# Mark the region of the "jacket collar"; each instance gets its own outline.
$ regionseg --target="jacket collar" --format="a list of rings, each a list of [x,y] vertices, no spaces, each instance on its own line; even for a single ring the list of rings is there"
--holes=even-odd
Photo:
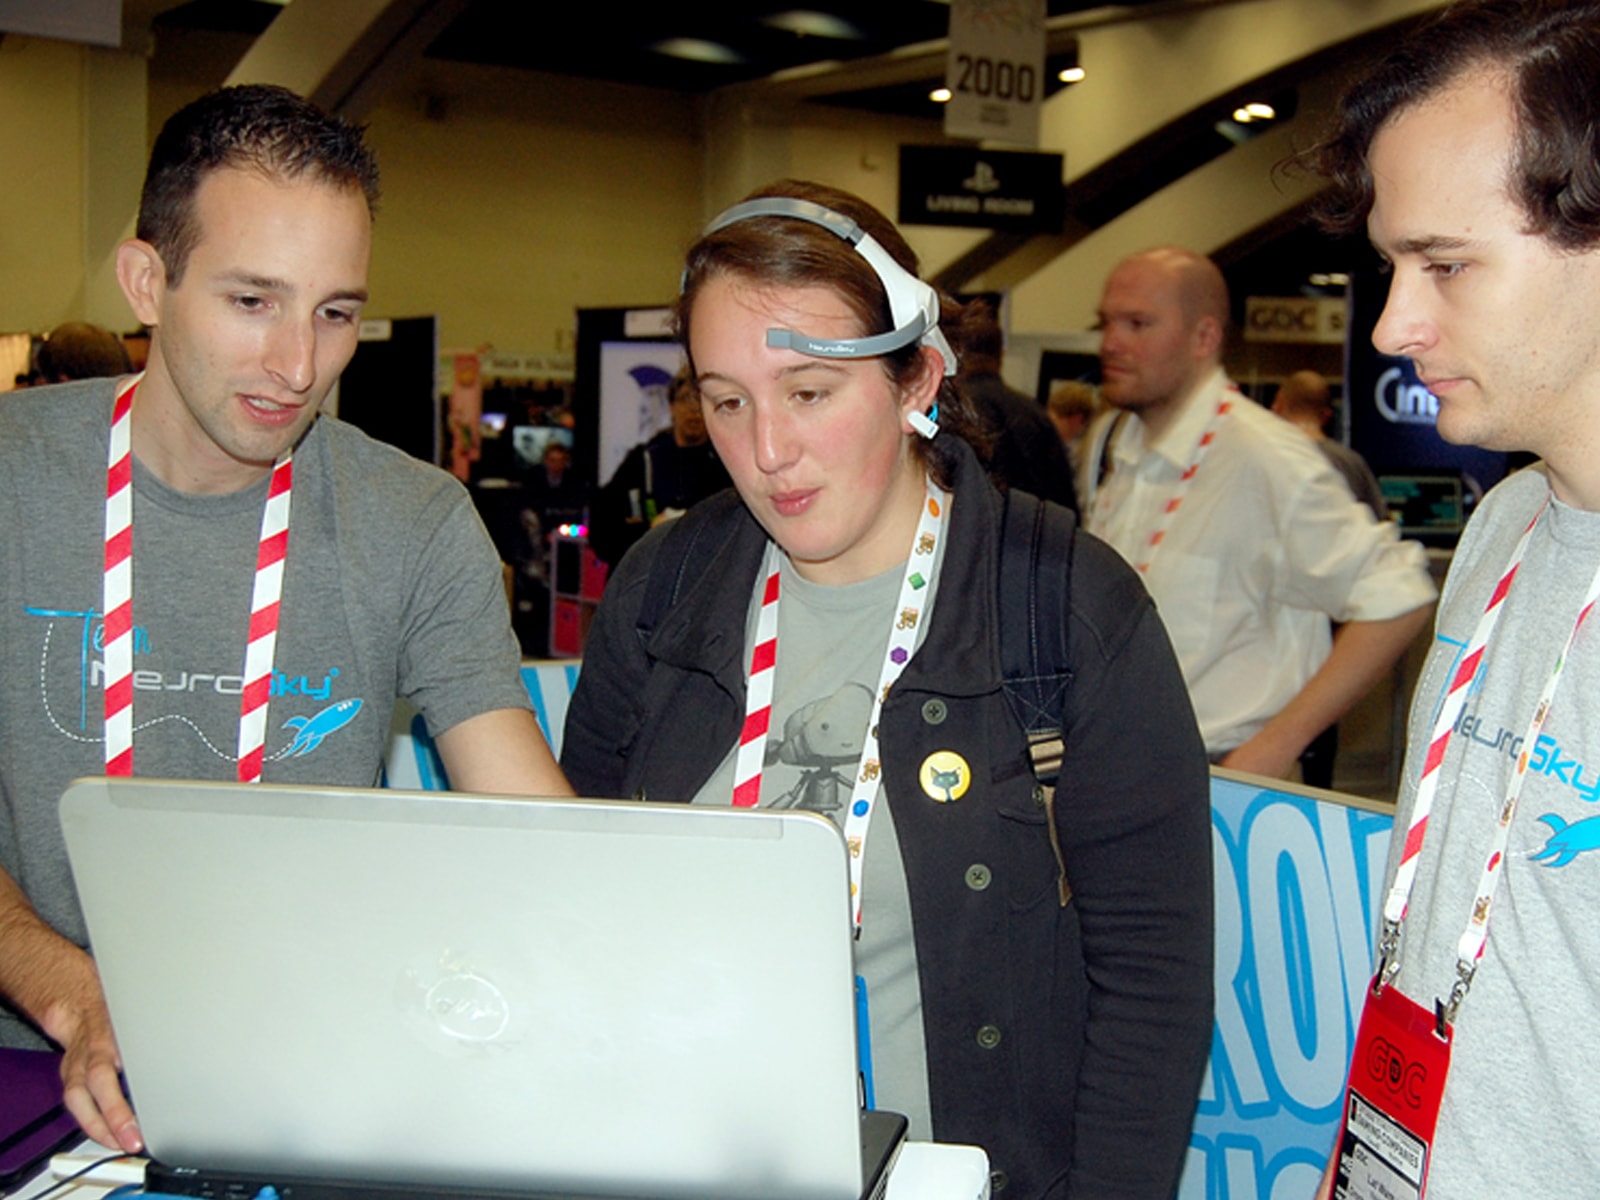
[[[1001,678],[998,644],[997,586],[1001,501],[967,443],[947,432],[938,438],[937,451],[950,469],[953,496],[949,534],[929,630],[897,687],[955,696],[978,695],[1000,688]],[[680,520],[697,522],[696,535],[722,538],[721,544],[697,579],[686,588],[645,644],[648,654],[669,666],[710,674],[727,693],[743,704],[746,679],[744,643],[749,608],[768,536],[731,489]]]

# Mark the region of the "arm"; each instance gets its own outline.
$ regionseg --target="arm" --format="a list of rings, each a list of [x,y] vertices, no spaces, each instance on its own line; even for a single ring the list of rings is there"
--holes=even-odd
[[[461,722],[438,735],[434,740],[454,790],[527,796],[567,796],[575,794],[556,763],[532,713],[522,709],[502,709],[485,712]]]
[[[1080,537],[1073,592],[1106,615],[1094,627],[1075,619],[1071,633],[1076,670],[1065,727],[1068,752],[1055,814],[1078,914],[1089,995],[1075,1114],[1075,1156],[1066,1196],[1171,1197],[1182,1169],[1213,1028],[1213,946],[1212,839],[1205,753],[1174,655],[1155,610],[1124,564],[1093,561],[1113,553],[1100,544]]]
[[[1308,743],[1342,716],[1376,684],[1428,623],[1433,605],[1427,604],[1387,620],[1354,621],[1342,626],[1335,635],[1329,657],[1295,697],[1254,736],[1226,756],[1220,764],[1226,768],[1286,779]]]
[[[0,870],[0,990],[52,1040],[63,1047],[62,1074],[65,1106],[93,1140],[131,1152],[143,1151],[142,1135],[119,1084],[120,1058],[107,1013],[96,968],[88,954],[59,935],[40,919],[10,875]]]

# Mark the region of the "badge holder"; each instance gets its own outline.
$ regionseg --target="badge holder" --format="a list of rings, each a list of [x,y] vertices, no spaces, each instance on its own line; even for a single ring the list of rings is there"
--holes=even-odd
[[[1391,959],[1393,944],[1386,935],[1384,951],[1364,1004],[1347,1084],[1333,1193],[1334,1200],[1419,1200],[1423,1196],[1452,1048],[1454,1015],[1470,981],[1459,979],[1447,1004],[1438,1002],[1431,1013],[1389,984],[1399,965]]]

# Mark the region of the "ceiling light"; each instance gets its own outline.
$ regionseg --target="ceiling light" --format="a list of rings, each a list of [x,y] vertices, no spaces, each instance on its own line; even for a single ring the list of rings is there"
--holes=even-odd
[[[1234,110],[1231,118],[1237,123],[1242,124],[1246,124],[1250,123],[1255,119],[1245,106]]]
[[[1070,84],[1079,82],[1086,78],[1086,70],[1079,65],[1061,70],[1058,74],[1059,81],[1065,84]]]
[[[1350,278],[1348,274],[1343,272],[1333,272],[1328,275],[1330,284],[1334,286],[1348,287],[1350,283]]]
[[[1246,105],[1243,110],[1252,118],[1262,120],[1273,120],[1276,116],[1276,111],[1271,105],[1259,102],[1253,102]]]
[[[1331,281],[1330,275],[1323,273],[1314,273],[1309,276],[1309,281],[1312,286],[1319,287],[1325,287],[1330,285]]]
[[[743,62],[744,58],[735,50],[723,44],[696,38],[675,37],[664,40],[653,45],[651,49],[663,55],[698,62],[718,64],[734,64]]]
[[[801,36],[810,36],[843,40],[864,40],[864,35],[857,27],[837,16],[812,10],[790,10],[762,18],[762,23],[770,27]]]
[[[933,90],[929,93],[929,99],[934,102],[939,104],[948,103],[952,98],[952,93],[950,89],[946,87],[940,87]]]

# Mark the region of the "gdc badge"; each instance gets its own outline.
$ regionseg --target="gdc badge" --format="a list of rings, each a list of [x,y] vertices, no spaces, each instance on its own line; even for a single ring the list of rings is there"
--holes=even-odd
[[[1417,1200],[1424,1194],[1429,1160],[1451,1053],[1450,1029],[1439,1019],[1375,977],[1364,1006],[1349,1077],[1333,1196],[1338,1200]]]

